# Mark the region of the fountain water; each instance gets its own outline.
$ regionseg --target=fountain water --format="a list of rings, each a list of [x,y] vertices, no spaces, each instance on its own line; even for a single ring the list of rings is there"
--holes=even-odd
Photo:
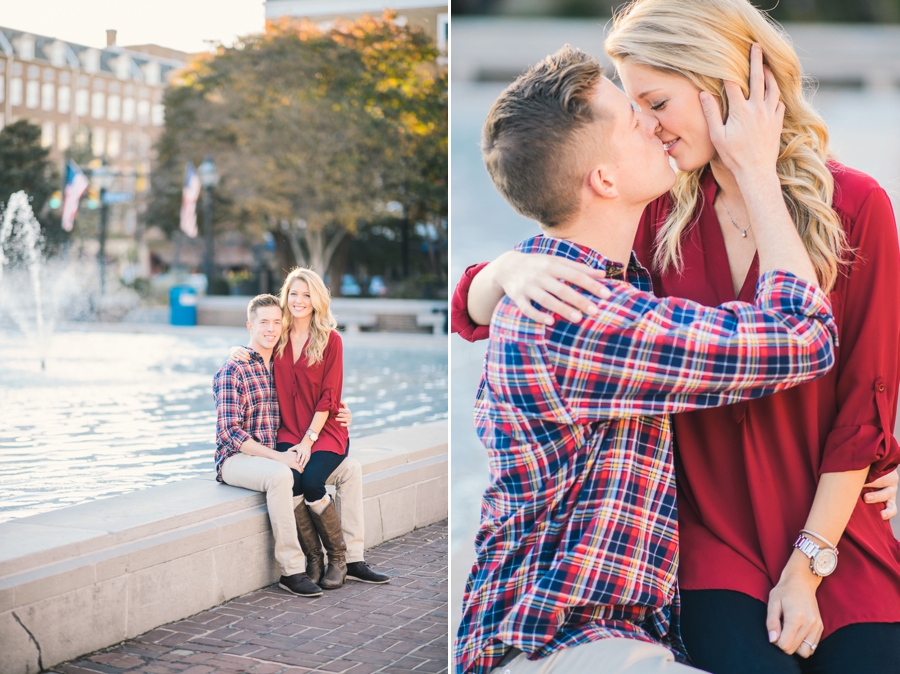
[[[40,352],[41,368],[45,370],[45,357],[49,339],[49,333],[45,324],[44,300],[42,290],[42,255],[43,237],[26,193],[20,190],[11,196],[0,223],[0,289],[12,288],[13,292],[7,309],[26,336],[33,339]],[[24,270],[30,283],[34,306],[30,308],[15,291],[23,290],[17,273]],[[4,281],[4,268],[8,278]],[[3,292],[4,297],[11,293]]]

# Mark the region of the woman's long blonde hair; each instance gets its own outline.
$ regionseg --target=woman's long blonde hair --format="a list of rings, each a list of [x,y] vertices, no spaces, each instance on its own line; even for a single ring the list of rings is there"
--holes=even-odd
[[[282,358],[286,346],[290,338],[290,332],[293,320],[288,304],[289,293],[292,285],[297,281],[304,281],[309,289],[313,311],[310,322],[310,335],[304,352],[307,357],[308,365],[312,366],[322,361],[324,351],[328,343],[330,332],[337,328],[337,323],[331,311],[329,290],[319,275],[307,268],[293,268],[283,283],[279,296],[283,317],[283,331],[277,349],[278,356]]]
[[[831,207],[834,189],[834,179],[825,162],[829,159],[828,130],[823,120],[806,99],[800,63],[784,32],[746,0],[636,0],[614,15],[613,25],[605,44],[608,55],[618,65],[624,62],[638,63],[664,72],[683,76],[718,99],[726,120],[728,109],[722,80],[733,80],[741,85],[746,97],[749,93],[749,54],[752,43],[760,44],[765,60],[777,82],[785,109],[780,153],[776,167],[788,209],[811,258],[822,287],[830,291],[849,250],[839,217]],[[683,268],[681,245],[683,235],[696,220],[697,207],[702,205],[699,183],[704,168],[679,173],[671,193],[673,209],[658,233],[653,265],[661,271],[673,267],[680,272]]]

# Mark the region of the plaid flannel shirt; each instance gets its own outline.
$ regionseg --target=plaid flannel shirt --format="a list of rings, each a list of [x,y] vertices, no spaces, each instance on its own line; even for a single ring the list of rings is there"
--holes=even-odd
[[[222,467],[226,459],[238,453],[242,444],[250,438],[273,450],[276,445],[276,437],[280,422],[280,412],[275,388],[273,363],[271,359],[268,368],[260,354],[245,346],[250,352],[250,360],[246,363],[229,360],[224,363],[213,378],[213,390],[217,412],[215,461],[217,481],[222,482]]]
[[[730,403],[764,395],[822,375],[832,367],[837,336],[829,302],[823,291],[784,272],[767,273],[759,280],[755,305],[733,302],[714,309],[677,298],[655,298],[649,276],[633,256],[627,271],[584,246],[540,236],[519,244],[518,251],[556,255],[606,270],[613,297],[600,305],[600,313],[575,324],[560,320],[548,328],[524,317],[507,297],[494,313],[475,415],[477,431],[489,454],[491,484],[483,496],[480,529],[475,541],[477,559],[468,578],[455,654],[458,671],[485,674],[498,664],[509,646],[518,647],[534,659],[592,640],[618,636],[660,642],[684,656],[678,628],[676,499],[669,413]]]

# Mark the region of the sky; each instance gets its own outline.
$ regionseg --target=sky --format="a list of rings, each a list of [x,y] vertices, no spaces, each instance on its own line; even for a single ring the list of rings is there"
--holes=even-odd
[[[0,26],[26,31],[88,46],[106,47],[106,29],[117,29],[117,44],[124,46],[151,43],[191,53],[209,50],[208,39],[231,45],[235,37],[262,31],[264,27],[264,0],[0,0]]]

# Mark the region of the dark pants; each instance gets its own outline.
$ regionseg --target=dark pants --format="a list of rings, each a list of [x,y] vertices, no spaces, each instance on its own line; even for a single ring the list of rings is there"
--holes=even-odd
[[[292,469],[294,480],[293,495],[298,496],[302,494],[307,502],[316,502],[326,495],[325,484],[329,477],[349,453],[349,441],[345,455],[339,455],[333,452],[327,451],[313,452],[302,473]],[[276,451],[285,452],[295,445],[285,442],[276,444]]]
[[[900,623],[869,623],[848,625],[831,634],[818,645],[813,655],[807,659],[787,654],[768,641],[766,625],[767,607],[765,603],[739,592],[722,590],[681,591],[682,606],[681,621],[683,638],[693,665],[716,674],[898,674],[900,670]]]

